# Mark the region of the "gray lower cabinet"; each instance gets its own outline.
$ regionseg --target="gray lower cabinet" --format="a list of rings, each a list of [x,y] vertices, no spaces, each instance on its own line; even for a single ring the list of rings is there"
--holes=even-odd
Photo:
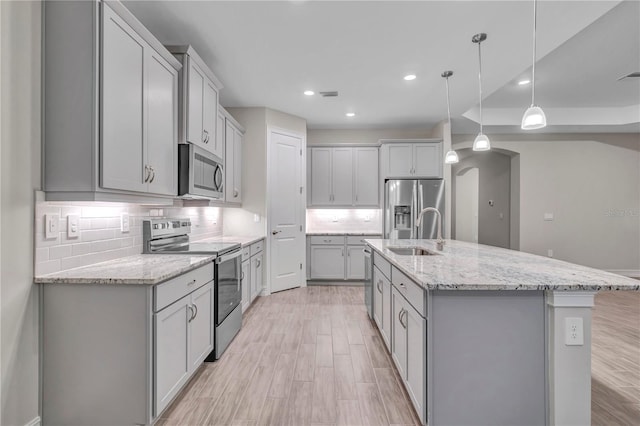
[[[263,286],[263,256],[262,252],[254,255],[251,259],[251,299],[252,301],[259,295],[262,290]]]
[[[308,258],[308,280],[342,281],[347,280],[360,281],[364,280],[364,239],[369,238],[379,238],[379,235],[356,236],[350,235],[328,235],[324,236],[316,235],[310,235],[307,240]]]
[[[246,258],[248,259],[242,261],[241,272],[242,299],[242,309],[244,313],[249,307],[251,303],[251,263],[250,258]]]
[[[262,292],[263,284],[264,240],[260,240],[248,246],[243,247],[241,283],[242,287],[242,309],[244,313],[256,298]]]
[[[374,266],[373,276],[374,296],[374,319],[381,333],[382,337],[387,349],[390,349],[391,325],[391,285],[389,280],[377,266]]]
[[[44,284],[40,286],[42,306],[42,424],[82,425],[152,424],[187,382],[213,348],[213,309],[214,303],[213,280],[213,264],[209,263],[165,282],[155,285],[127,284]]]
[[[340,280],[344,280],[345,276],[344,257],[345,244],[339,245],[314,245],[312,244],[310,248],[311,264],[311,273],[310,278],[313,279]]]
[[[351,280],[364,280],[364,245],[347,245],[346,252],[347,252],[346,267],[346,279]]]

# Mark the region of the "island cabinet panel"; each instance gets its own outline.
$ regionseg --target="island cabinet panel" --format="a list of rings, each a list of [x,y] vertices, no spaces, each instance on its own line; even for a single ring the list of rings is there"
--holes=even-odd
[[[405,308],[408,304],[403,297],[394,286],[392,289],[392,316],[391,320],[392,332],[392,341],[391,350],[392,358],[399,372],[401,378],[406,382],[407,368],[407,331],[403,318],[405,314]]]
[[[373,273],[373,287],[374,295],[373,299],[374,301],[373,308],[373,318],[379,330],[383,330],[383,285],[382,274],[378,268],[374,266]]]
[[[423,423],[425,423],[426,387],[427,370],[426,365],[427,358],[426,353],[426,343],[427,327],[426,320],[414,309],[410,306],[407,306],[403,321],[406,327],[407,341],[407,361],[406,386],[417,413]]]

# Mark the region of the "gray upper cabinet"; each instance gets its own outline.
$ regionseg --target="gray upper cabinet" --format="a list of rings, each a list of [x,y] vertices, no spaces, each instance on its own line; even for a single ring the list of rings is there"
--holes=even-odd
[[[224,136],[225,180],[225,200],[227,204],[241,205],[242,201],[242,156],[244,132],[244,128],[223,108],[219,107],[223,113],[225,126]]]
[[[425,140],[400,140],[394,141],[388,140],[384,140],[381,148],[381,170],[383,178],[409,178],[413,179],[422,178],[441,178],[443,173],[442,140]]]
[[[218,142],[218,111],[219,91],[223,86],[203,60],[191,46],[166,46],[169,50],[182,65],[179,80],[179,143],[192,143],[222,159],[224,154]]]
[[[310,192],[308,205],[314,207],[379,207],[378,196],[378,147],[339,147],[314,147],[309,149],[308,155],[309,171],[308,175]]]
[[[178,71],[181,65],[120,2],[47,2],[43,4],[44,76],[44,186],[47,200],[157,201],[170,203],[169,197],[177,196],[177,143]]]

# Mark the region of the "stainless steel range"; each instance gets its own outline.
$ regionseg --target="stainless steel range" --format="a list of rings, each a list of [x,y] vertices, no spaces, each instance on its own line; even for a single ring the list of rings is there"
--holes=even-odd
[[[191,229],[191,223],[189,219],[149,219],[143,221],[143,253],[152,254],[182,254],[193,255],[198,254],[215,255],[214,266],[214,296],[215,346],[213,352],[207,357],[206,361],[213,361],[219,359],[222,354],[241,328],[242,320],[241,295],[241,247],[240,243],[216,242],[191,242],[189,236]]]

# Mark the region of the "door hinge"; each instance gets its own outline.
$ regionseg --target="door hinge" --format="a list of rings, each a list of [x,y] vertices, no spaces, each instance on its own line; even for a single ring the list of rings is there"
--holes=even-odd
[[[299,230],[300,228],[300,232],[302,232],[302,227],[300,224]]]
[[[300,156],[302,156],[302,149],[300,149]]]
[[[302,270],[302,263],[300,263],[300,270]]]
[[[300,190],[300,194],[304,193],[303,192],[303,188],[301,185]]]

